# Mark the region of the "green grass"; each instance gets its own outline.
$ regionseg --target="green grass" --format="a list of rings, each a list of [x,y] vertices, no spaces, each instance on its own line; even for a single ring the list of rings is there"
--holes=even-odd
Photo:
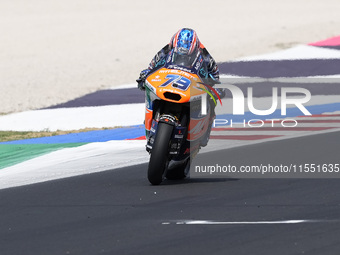
[[[20,131],[0,131],[0,142],[4,142],[11,141],[29,139],[34,138],[47,137],[59,135],[63,135],[72,133],[89,132],[87,131],[101,130],[114,129],[112,128],[86,128],[84,129],[68,131],[59,131],[61,130],[55,131],[47,131],[49,130],[37,132],[27,131],[22,132]]]
[[[55,151],[60,149],[67,148],[78,147],[87,143],[71,143],[69,144],[28,144],[22,145],[0,144],[0,169],[14,165],[33,158]]]

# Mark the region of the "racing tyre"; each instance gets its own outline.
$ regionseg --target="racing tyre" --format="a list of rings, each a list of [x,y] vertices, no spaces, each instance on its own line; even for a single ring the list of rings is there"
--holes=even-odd
[[[169,169],[168,170],[166,174],[166,178],[170,180],[180,180],[185,178],[188,177],[188,169],[190,166],[190,159],[188,159],[182,164],[173,168]]]
[[[169,160],[169,155],[168,157],[169,150],[169,146],[172,133],[173,129],[173,126],[166,123],[160,122],[158,125],[157,133],[155,139],[152,149],[148,167],[148,179],[152,185],[158,185],[162,182],[164,178],[164,174],[168,164]]]

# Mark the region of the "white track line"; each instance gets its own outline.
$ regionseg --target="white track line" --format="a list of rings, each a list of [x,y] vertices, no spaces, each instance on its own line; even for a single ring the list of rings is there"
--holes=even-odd
[[[176,224],[177,225],[262,225],[266,224],[268,225],[285,224],[291,224],[312,223],[332,222],[336,221],[320,220],[292,220],[272,221],[221,221],[201,220],[177,220],[179,221],[174,221],[162,222],[162,225]]]

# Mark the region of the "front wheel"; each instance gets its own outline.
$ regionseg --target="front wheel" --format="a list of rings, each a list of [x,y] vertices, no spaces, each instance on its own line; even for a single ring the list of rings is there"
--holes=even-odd
[[[148,179],[152,185],[156,185],[160,184],[163,180],[165,171],[169,160],[168,157],[170,140],[172,135],[173,130],[173,126],[166,123],[161,122],[158,124],[157,133],[153,145],[149,162],[148,171]]]

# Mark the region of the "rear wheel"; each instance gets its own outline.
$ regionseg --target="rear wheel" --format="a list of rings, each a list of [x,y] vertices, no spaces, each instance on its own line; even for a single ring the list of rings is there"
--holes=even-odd
[[[188,167],[190,167],[189,162],[190,164],[190,159],[187,159],[185,162],[179,165],[168,170],[166,174],[166,178],[170,180],[180,180],[186,178],[188,175]]]
[[[157,132],[154,143],[152,147],[151,155],[150,157],[148,169],[148,179],[152,185],[156,185],[160,184],[163,180],[165,171],[169,161],[169,155],[168,157],[169,147],[170,141],[173,129],[173,126],[166,123],[160,122],[158,125]]]

